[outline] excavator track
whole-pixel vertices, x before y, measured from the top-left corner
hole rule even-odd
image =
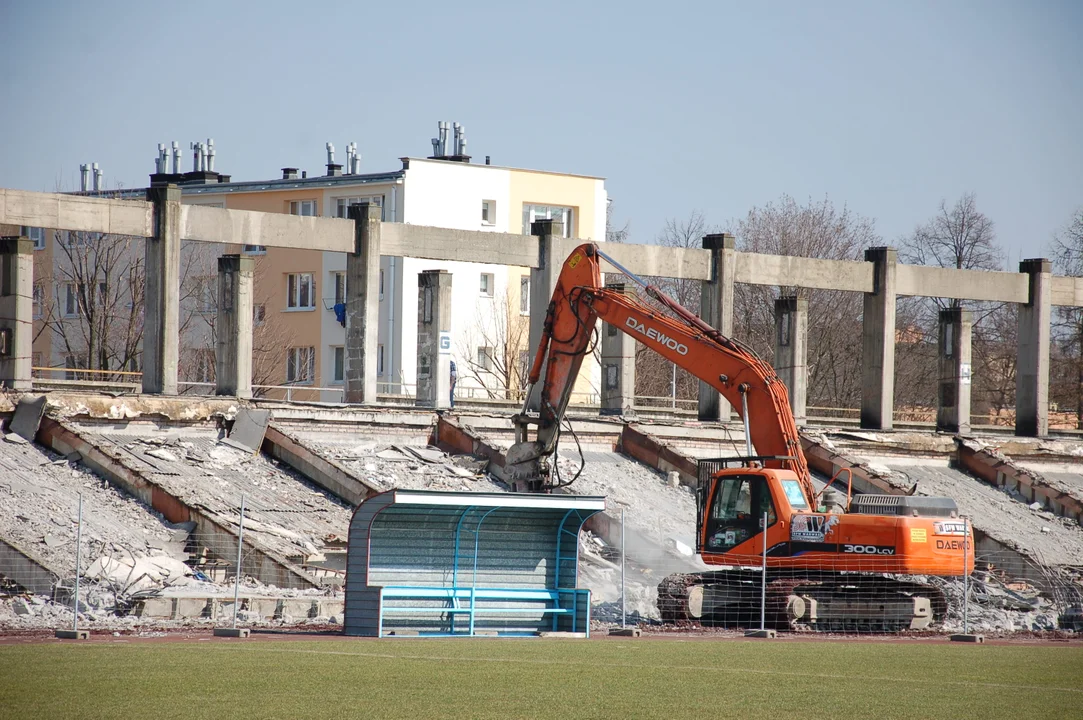
[[[765,626],[772,629],[811,632],[858,632],[887,633],[923,629],[943,619],[947,611],[947,600],[941,589],[932,585],[892,576],[816,571],[769,572],[765,597]],[[759,627],[762,574],[755,570],[723,570],[696,574],[677,574],[666,577],[658,586],[658,606],[663,622],[671,624],[739,628]]]

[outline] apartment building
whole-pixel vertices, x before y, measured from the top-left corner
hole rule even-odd
[[[184,203],[239,209],[345,218],[350,204],[366,201],[380,205],[384,221],[469,230],[529,234],[532,221],[545,218],[562,219],[566,236],[604,242],[607,197],[603,178],[499,166],[473,162],[465,153],[465,137],[457,126],[453,138],[444,123],[432,157],[401,157],[401,169],[363,174],[354,146],[348,146],[344,165],[336,162],[329,142],[325,172],[316,176],[293,167],[283,168],[281,177],[260,181],[237,181],[219,176],[212,182],[181,183]],[[529,268],[384,256],[381,262],[381,296],[378,338],[379,392],[412,395],[416,374],[418,273],[439,268],[452,273],[454,314],[452,355],[458,371],[458,395],[513,397],[525,372],[529,316]],[[256,257],[256,321],[263,327],[265,351],[277,356],[257,384],[292,386],[292,398],[339,401],[344,374],[344,328],[335,310],[345,294],[345,254],[312,250],[247,247],[234,249]],[[587,361],[576,389],[582,402],[598,392],[599,372],[596,362]]]

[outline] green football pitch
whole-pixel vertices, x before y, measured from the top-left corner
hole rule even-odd
[[[591,640],[497,639],[284,640],[262,634],[246,640],[202,640],[54,642],[0,645],[0,716],[7,718],[403,718],[769,718],[1083,718],[1083,643],[965,645],[925,641],[883,641],[603,638]]]

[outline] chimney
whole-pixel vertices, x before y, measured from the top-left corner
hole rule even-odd
[[[214,142],[212,138],[207,138],[206,155],[207,160],[206,165],[206,171],[214,173],[214,161],[215,157]]]
[[[182,174],[181,161],[181,150],[178,141],[172,141],[173,169],[173,174]]]
[[[487,166],[491,164],[489,155],[486,155],[485,158],[485,165],[487,165]]]
[[[102,178],[102,172],[97,163],[92,163],[93,179],[93,190],[97,192],[101,190]]]
[[[332,177],[341,176],[342,165],[334,163],[334,154],[335,150],[333,145],[330,141],[326,143],[327,157],[327,176]]]
[[[192,172],[197,172],[201,169],[200,167],[201,151],[199,145],[201,144],[196,142],[190,142],[190,148],[193,152],[193,161]]]
[[[81,182],[81,191],[85,192],[85,191],[89,190],[90,184],[89,174],[90,170],[90,166],[87,164],[80,164]]]
[[[298,179],[298,169],[291,167],[283,167],[282,170],[282,180]]]
[[[307,177],[307,171],[302,170],[301,173],[301,179],[306,179]]]
[[[166,146],[160,142],[157,146],[158,154],[155,161],[155,174],[162,174],[166,172],[167,156],[168,158]]]
[[[451,154],[456,156],[461,154],[460,151],[461,125],[457,122],[453,122],[453,148]]]

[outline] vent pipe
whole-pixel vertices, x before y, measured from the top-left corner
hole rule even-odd
[[[81,182],[81,191],[85,191],[89,190],[90,184],[90,176],[89,178],[90,166],[87,164],[80,164]]]
[[[434,158],[439,156],[439,138],[432,138],[431,141],[433,148],[433,156]]]
[[[181,163],[181,150],[178,141],[172,141],[173,169],[173,174],[179,174],[182,172]]]
[[[330,142],[326,142],[327,158],[327,164],[329,165],[334,164],[334,145]]]
[[[200,169],[200,159],[201,151],[200,153],[199,143],[191,142],[190,144],[190,148],[193,152],[193,161],[192,172],[198,172]]]
[[[167,166],[167,160],[168,156],[166,147],[162,142],[157,145],[158,154],[155,163],[155,174],[162,174],[166,172]]]
[[[206,155],[207,160],[206,165],[206,170],[209,172],[214,172],[214,161],[215,157],[214,142],[212,138],[207,138]]]
[[[456,156],[461,154],[460,152],[461,130],[461,125],[457,122],[453,122],[453,150],[451,154]]]
[[[437,154],[438,157],[445,157],[447,152],[448,130],[448,124],[445,120],[438,123],[439,131],[439,151]]]
[[[102,172],[97,163],[92,163],[93,179],[93,190],[97,192],[101,190],[102,180]]]
[[[491,156],[487,155],[485,157],[485,165],[487,165],[487,166],[491,164],[490,157]]]

